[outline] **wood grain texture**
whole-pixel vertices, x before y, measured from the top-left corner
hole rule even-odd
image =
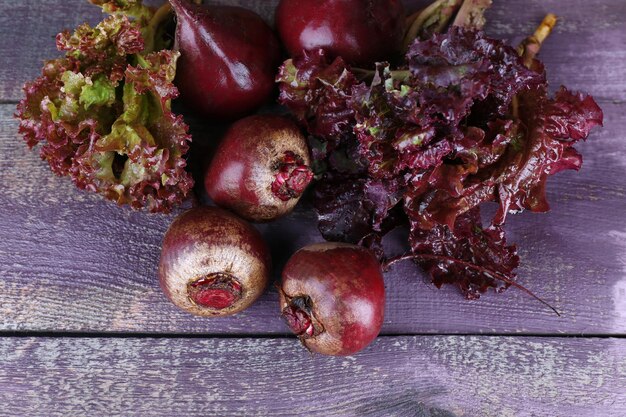
[[[501,417],[623,417],[626,413],[626,339],[610,339],[471,337],[384,337],[355,357],[335,358],[310,355],[292,339],[81,339],[14,338],[0,339],[0,400],[3,416],[53,417],[122,415],[127,416],[270,416]]]
[[[18,135],[12,115],[23,82],[40,74],[41,60],[55,56],[54,36],[60,29],[98,20],[102,15],[84,0],[0,0],[0,104],[0,132],[0,332],[20,331],[142,333],[141,337],[0,337],[0,416],[231,416],[270,415],[274,416],[567,417],[621,417],[626,415],[626,338],[527,337],[523,334],[626,335],[626,133],[626,3],[622,0],[497,0],[488,15],[488,34],[515,42],[531,32],[547,11],[563,17],[542,53],[553,88],[561,84],[595,94],[605,111],[605,126],[580,147],[586,161],[582,171],[559,174],[549,185],[548,196],[553,210],[550,214],[511,216],[507,226],[511,241],[518,243],[523,258],[519,281],[556,306],[564,314],[560,319],[518,291],[487,295],[477,302],[465,301],[454,288],[435,290],[411,264],[399,265],[386,275],[387,307],[384,335],[419,333],[512,333],[518,337],[484,336],[383,336],[358,356],[345,358],[311,356],[292,338],[150,338],[145,333],[223,335],[280,335],[288,332],[278,316],[278,296],[272,288],[251,308],[238,316],[221,319],[198,319],[178,311],[162,295],[155,277],[161,239],[173,217],[132,212],[75,189],[68,179],[55,177],[33,151],[28,151]],[[311,208],[305,202],[289,217],[259,228],[271,244],[277,275],[289,255],[303,245],[320,240]],[[276,0],[215,0],[252,8],[271,21]],[[397,251],[403,251],[400,232],[386,242]],[[407,0],[416,9],[429,0]],[[198,122],[191,120],[195,132],[205,134]]]
[[[626,207],[626,164],[622,161],[626,150],[626,68],[624,64],[626,37],[626,3],[621,0],[568,1],[527,2],[497,1],[489,15],[489,31],[494,35],[515,39],[530,32],[546,11],[554,11],[564,18],[542,53],[552,82],[587,90],[599,96],[606,113],[606,126],[580,147],[586,159],[582,172],[559,174],[549,185],[550,214],[511,216],[508,225],[511,241],[518,243],[523,257],[520,281],[559,309],[564,314],[560,319],[523,294],[512,289],[503,295],[488,294],[477,302],[467,302],[452,288],[438,290],[425,282],[424,276],[410,264],[398,265],[387,277],[387,311],[383,333],[523,333],[626,334],[626,228],[622,222]],[[67,331],[99,331],[220,334],[281,334],[287,331],[277,314],[277,295],[272,288],[251,309],[233,318],[208,320],[191,317],[175,309],[162,296],[155,277],[161,239],[173,217],[132,212],[75,189],[67,179],[55,177],[33,152],[29,152],[16,134],[17,124],[11,117],[15,106],[0,104],[0,330]],[[11,101],[19,98],[19,84],[36,75],[44,57],[54,56],[53,36],[60,28],[74,26],[84,20],[96,21],[100,16],[98,9],[81,0],[63,2],[56,0],[0,1],[0,27],[6,36],[0,47],[0,99]],[[320,240],[311,208],[303,204],[290,217],[260,228],[271,243],[277,272],[290,254],[303,245]],[[233,3],[253,7],[269,20],[275,1],[240,0]],[[390,239],[390,246],[403,251],[398,239]],[[412,7],[417,7],[425,1],[412,1]]]
[[[498,0],[488,12],[487,32],[491,35],[517,42],[534,31],[535,27],[547,12],[556,13],[561,19],[553,35],[546,43],[541,54],[548,70],[550,82],[556,87],[564,83],[575,89],[585,90],[599,98],[610,100],[626,100],[626,50],[626,31],[624,27],[626,12],[626,3],[622,0],[526,0],[522,2],[510,0]],[[86,0],[61,1],[57,0],[0,0],[0,30],[3,34],[3,42],[0,46],[0,100],[7,101],[20,100],[22,83],[39,75],[43,60],[57,56],[53,38],[62,28],[72,28],[85,21],[95,24],[101,16],[98,8],[90,5]],[[272,22],[274,8],[279,0],[214,0],[207,3],[240,5],[255,10],[267,20]],[[409,10],[415,10],[429,4],[429,0],[406,0]],[[161,0],[149,0],[150,4],[160,4]]]
[[[33,151],[29,152],[16,133],[16,122],[11,117],[13,105],[0,106],[0,289],[0,330],[119,332],[197,333],[210,334],[284,334],[287,330],[278,315],[278,297],[273,287],[250,309],[234,317],[217,319],[196,318],[179,311],[164,298],[158,286],[156,274],[161,238],[174,216],[150,215],[119,208],[97,196],[76,190],[68,179],[55,177]],[[386,275],[387,307],[383,334],[432,333],[514,333],[626,334],[626,227],[623,222],[626,211],[626,166],[622,158],[626,151],[626,104],[603,103],[606,116],[605,128],[594,133],[587,143],[579,146],[586,160],[582,171],[559,174],[549,182],[548,199],[552,204],[552,212],[544,215],[527,213],[511,217],[507,226],[511,241],[518,243],[523,258],[519,281],[556,306],[564,316],[559,318],[522,293],[512,289],[501,295],[490,293],[475,302],[465,301],[453,287],[439,290],[426,283],[423,274],[410,263],[399,265]],[[259,226],[271,245],[275,266],[275,278],[289,255],[306,244],[320,240],[312,209],[303,204],[291,215],[275,223]],[[398,252],[402,251],[400,236],[388,242]]]

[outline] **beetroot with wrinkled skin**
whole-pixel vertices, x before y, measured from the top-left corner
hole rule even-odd
[[[327,242],[307,246],[294,254],[289,260],[282,273],[282,282],[279,290],[282,315],[293,332],[297,335],[304,346],[311,351],[329,355],[350,355],[362,350],[376,338],[380,331],[383,322],[385,299],[385,289],[380,265],[371,251],[360,246],[342,243]]]
[[[269,251],[260,233],[251,225],[227,211],[214,207],[201,206],[188,210],[175,219],[164,237],[159,268],[160,285],[167,297],[178,307],[192,314],[209,317],[232,315],[249,307],[263,292],[269,280],[270,260]]]
[[[334,57],[340,56],[350,64],[367,66],[377,61],[388,61],[401,50],[405,26],[405,12],[401,0],[281,0],[276,11],[276,25],[283,43],[292,57],[301,55],[303,50],[312,51],[321,48]]]
[[[269,100],[274,90],[274,81],[276,69],[280,60],[280,48],[279,43],[271,28],[256,13],[243,8],[231,6],[202,6],[194,4],[187,0],[169,0],[177,16],[176,47],[181,53],[175,82],[181,93],[181,99],[189,109],[200,115],[214,119],[234,119],[252,112]]]
[[[220,207],[226,208],[249,220],[259,222],[272,220],[288,213],[294,208],[313,176],[310,166],[309,151],[304,137],[295,123],[285,117],[273,115],[255,115],[243,119],[233,124],[222,140],[205,175],[205,188],[209,196]]]

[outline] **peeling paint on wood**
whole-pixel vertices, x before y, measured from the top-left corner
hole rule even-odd
[[[153,416],[330,416],[389,417],[540,417],[623,417],[626,412],[626,339],[533,338],[517,337],[460,337],[428,336],[383,338],[357,356],[341,358],[311,356],[293,339],[180,339],[16,338],[0,339],[0,401],[3,415],[14,416],[132,415]]]
[[[541,55],[546,65],[551,83],[556,87],[564,83],[575,89],[581,89],[607,100],[626,100],[626,51],[623,47],[626,42],[626,31],[624,27],[626,4],[623,0],[538,0],[510,1],[497,0],[488,12],[487,32],[492,36],[517,42],[531,33],[546,13],[553,12],[561,18],[554,33],[544,45]],[[98,8],[88,4],[86,0],[61,1],[57,0],[0,0],[0,26],[3,30],[3,44],[0,48],[0,100],[19,100],[22,83],[40,74],[42,60],[56,56],[54,37],[62,28],[72,28],[85,21],[95,23],[101,16]],[[278,0],[211,0],[215,4],[234,4],[255,10],[269,22],[273,22],[273,12]],[[409,10],[416,10],[429,2],[428,0],[406,0]],[[149,0],[153,4],[160,4],[161,0]]]
[[[157,283],[156,274],[161,238],[174,216],[151,215],[117,207],[95,195],[77,190],[68,179],[55,177],[33,151],[29,152],[16,133],[16,122],[11,117],[13,105],[0,106],[0,227],[0,298],[1,330],[33,330],[226,333],[237,334],[284,334],[287,330],[278,315],[278,297],[273,287],[250,309],[235,317],[208,320],[189,316],[173,307],[162,295]],[[606,116],[605,128],[596,132],[581,148],[586,161],[580,173],[568,172],[557,175],[549,184],[548,196],[553,212],[542,215],[524,213],[509,219],[510,241],[518,243],[523,259],[519,280],[563,312],[561,319],[522,293],[512,289],[501,295],[490,293],[476,302],[465,301],[453,287],[439,290],[428,284],[420,270],[409,263],[399,265],[386,275],[387,307],[383,333],[519,333],[626,334],[625,251],[621,238],[626,229],[622,221],[626,208],[626,165],[621,161],[626,151],[626,104],[603,103]],[[289,255],[302,246],[320,239],[312,209],[304,204],[292,215],[275,223],[259,226],[272,247],[276,277]],[[389,245],[401,251],[402,241],[398,238]]]
[[[96,415],[189,416],[270,416],[569,417],[623,417],[626,413],[626,338],[611,338],[459,336],[384,336],[356,357],[336,358],[309,355],[292,339],[254,338],[122,338],[0,337],[0,415],[43,417]],[[467,302],[452,288],[438,290],[426,283],[422,274],[410,264],[397,265],[386,277],[387,291],[386,334],[435,333],[587,334],[626,335],[626,133],[626,3],[622,0],[496,0],[488,15],[487,33],[516,42],[531,32],[546,12],[554,12],[562,18],[541,52],[553,90],[561,84],[596,95],[605,111],[605,127],[579,147],[586,159],[581,173],[563,172],[549,184],[548,195],[553,207],[550,214],[511,216],[507,228],[524,256],[519,280],[564,313],[560,319],[518,291],[487,295],[477,302]],[[278,316],[278,296],[272,288],[250,309],[232,318],[206,320],[183,314],[165,300],[158,287],[156,273],[161,237],[174,217],[133,212],[76,189],[66,178],[56,178],[34,152],[29,152],[16,133],[17,123],[11,118],[24,81],[39,75],[42,61],[55,56],[54,34],[87,21],[95,23],[102,15],[85,0],[0,0],[0,61],[0,121],[0,331],[104,332],[200,334],[281,335],[287,331]],[[259,226],[271,245],[277,272],[295,249],[320,239],[311,208],[304,203],[292,215],[273,224]],[[276,0],[210,0],[252,8],[271,23]],[[408,0],[413,11],[430,0]],[[389,246],[402,251],[398,238],[390,239]]]

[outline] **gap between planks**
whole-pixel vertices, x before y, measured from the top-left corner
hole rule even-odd
[[[0,338],[29,338],[33,337],[42,338],[92,339],[221,339],[270,339],[281,340],[296,339],[294,335],[288,334],[257,334],[235,333],[230,334],[212,333],[161,333],[139,332],[82,332],[50,331],[0,331]],[[581,334],[551,333],[508,333],[504,332],[494,333],[455,333],[451,332],[441,333],[421,333],[382,333],[377,338],[422,337],[432,338],[441,337],[474,337],[495,338],[499,337],[510,338],[537,338],[570,339],[626,339],[626,334],[585,333]]]

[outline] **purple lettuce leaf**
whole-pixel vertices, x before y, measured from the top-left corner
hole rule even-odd
[[[330,64],[319,54],[286,62],[279,78],[282,102],[293,112],[320,147],[312,153],[323,174],[316,187],[315,200],[320,229],[325,238],[372,246],[382,258],[380,241],[387,232],[408,219],[410,227],[409,256],[421,257],[419,262],[430,274],[435,285],[454,284],[469,298],[476,298],[490,287],[500,291],[512,284],[519,261],[515,247],[506,243],[503,226],[508,212],[548,210],[545,194],[547,177],[565,169],[580,169],[582,158],[572,145],[587,137],[593,127],[602,123],[602,112],[591,97],[572,93],[563,88],[552,98],[548,97],[543,65],[537,60],[528,69],[515,49],[500,41],[488,38],[480,31],[454,27],[446,33],[415,41],[407,52],[406,67],[394,71],[387,63],[381,63],[371,72],[351,69],[338,60]],[[483,202],[495,202],[500,205],[489,227],[482,227],[479,209]]]

